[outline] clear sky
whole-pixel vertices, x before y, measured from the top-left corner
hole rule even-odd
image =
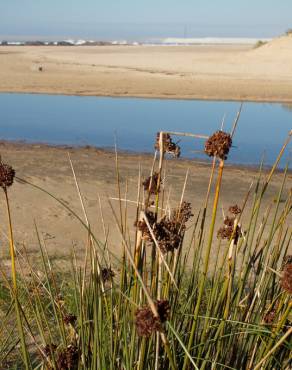
[[[0,0],[0,39],[38,38],[64,38],[71,37],[75,38],[110,39],[140,39],[160,37],[181,37],[185,35],[189,37],[215,36],[222,37],[234,36],[253,37],[271,37],[281,34],[287,29],[292,27],[292,0]]]

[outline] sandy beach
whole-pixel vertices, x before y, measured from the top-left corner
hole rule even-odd
[[[274,39],[267,44],[256,49],[249,45],[206,45],[184,46],[78,46],[73,47],[55,46],[0,46],[0,92],[15,92],[111,96],[125,96],[186,99],[220,99],[227,100],[292,102],[292,63],[287,62],[292,59],[292,36],[285,36]]]
[[[115,255],[120,256],[122,248],[120,235],[108,202],[109,199],[118,197],[114,153],[90,147],[80,148],[60,147],[32,144],[1,142],[0,151],[3,161],[9,163],[15,168],[17,176],[45,189],[64,202],[82,218],[83,214],[68,157],[70,153],[93,232],[103,242],[108,231],[108,245]],[[74,247],[78,257],[83,256],[87,240],[87,232],[71,213],[47,195],[29,185],[16,181],[9,191],[11,203],[16,245],[20,252],[25,246],[33,260],[40,258],[37,236],[34,224],[35,222],[40,234],[46,244],[50,256],[60,264],[68,264],[68,259]],[[189,160],[179,160],[169,159],[167,163],[165,185],[170,207],[174,208],[179,204],[180,196],[187,170],[190,169],[184,199],[192,203],[194,215],[193,223],[202,208],[210,173],[210,163],[201,163]],[[133,224],[135,219],[139,165],[144,179],[149,176],[153,158],[149,155],[138,155],[121,153],[119,158],[122,197],[133,202],[127,204],[129,238],[134,241],[134,230]],[[227,164],[224,175],[222,192],[219,206],[226,211],[230,205],[237,203],[241,205],[253,180],[257,177],[257,170],[252,168],[234,167]],[[1,242],[0,259],[9,265],[9,255],[7,239],[6,216],[3,193],[0,195]],[[273,206],[283,176],[278,172],[273,178],[271,185],[263,200],[263,213],[269,205]],[[283,199],[287,196],[292,177],[290,172],[284,188]],[[243,218],[243,226],[247,223],[246,218],[250,211],[252,198],[249,200]],[[220,227],[224,216],[219,214],[216,228]],[[118,211],[118,202],[111,199],[114,208]],[[102,222],[101,209],[103,213],[104,227]]]

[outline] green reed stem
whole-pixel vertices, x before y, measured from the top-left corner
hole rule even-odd
[[[203,295],[205,284],[208,269],[209,265],[210,254],[212,245],[214,231],[216,219],[218,204],[223,172],[224,166],[224,162],[222,159],[220,162],[218,175],[216,188],[214,201],[213,205],[212,218],[210,228],[209,239],[208,241],[206,254],[203,271],[203,275],[200,282],[198,296],[194,312],[194,316],[190,335],[187,349],[189,353],[190,352],[193,342],[197,326],[198,316]],[[189,359],[186,355],[183,366],[183,370],[186,370],[189,362]]]
[[[22,354],[23,352],[23,357],[26,368],[30,370],[31,366],[27,350],[27,347],[24,334],[24,330],[22,321],[20,304],[18,298],[17,274],[16,273],[15,253],[14,238],[13,231],[11,214],[9,200],[8,195],[6,187],[4,190],[6,205],[8,220],[9,237],[10,251],[11,263],[11,267],[13,286],[13,294],[15,301],[15,308],[16,312],[18,329],[20,335]]]

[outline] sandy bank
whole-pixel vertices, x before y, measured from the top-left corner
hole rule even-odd
[[[99,240],[104,241],[105,237],[101,214],[102,209],[105,225],[105,232],[109,231],[108,242],[111,250],[119,257],[122,249],[121,240],[108,202],[108,198],[119,196],[117,190],[114,153],[92,148],[66,148],[43,145],[1,142],[0,151],[3,161],[10,163],[16,170],[17,176],[44,188],[56,196],[72,208],[79,216],[83,217],[80,204],[68,158],[70,152],[93,231]],[[32,257],[38,259],[39,255],[38,243],[34,225],[35,222],[52,258],[56,259],[61,263],[66,263],[74,245],[77,255],[82,257],[87,240],[87,232],[73,216],[71,212],[67,210],[47,195],[27,185],[17,181],[10,190],[9,194],[11,202],[16,244],[17,248],[21,250],[25,245]],[[185,199],[191,202],[195,216],[193,222],[196,218],[204,202],[210,171],[210,163],[198,163],[188,160],[168,160],[167,164],[165,184],[168,194],[170,190],[170,206],[174,208],[178,204],[187,169],[189,169],[189,177],[186,188]],[[149,155],[140,155],[120,154],[121,190],[122,196],[134,202],[128,204],[128,218],[129,238],[134,239],[135,202],[137,198],[137,187],[140,165],[142,170],[142,179],[149,175],[153,157]],[[248,168],[227,166],[224,172],[223,186],[219,205],[226,210],[228,206],[235,203],[242,204],[251,183],[257,176],[257,170]],[[0,197],[0,218],[1,222],[0,235],[1,248],[0,253],[0,258],[8,263],[9,257],[6,229],[6,214],[4,204],[4,198],[1,192]],[[280,186],[283,176],[278,172],[273,179],[269,190],[264,197],[262,211],[270,204],[273,206],[276,193]],[[290,173],[284,188],[283,199],[287,194],[292,177]],[[222,223],[223,216],[219,213],[216,228]],[[246,214],[250,211],[251,201],[247,203]],[[118,211],[117,201],[112,200],[114,207]],[[244,215],[243,226],[247,222]]]
[[[284,37],[274,40],[269,44],[257,49],[242,45],[168,46],[107,46],[85,47],[36,47],[32,46],[16,47],[0,47],[0,92],[19,92],[108,96],[126,96],[187,99],[213,99],[267,101],[292,102],[292,64],[288,62],[292,57],[292,37]]]

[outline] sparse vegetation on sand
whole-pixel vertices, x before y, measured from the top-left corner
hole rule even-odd
[[[220,130],[210,136],[172,132],[161,132],[156,136],[154,163],[147,179],[137,178],[136,219],[134,226],[128,220],[128,202],[124,198],[125,190],[121,187],[118,154],[115,161],[117,175],[118,207],[109,198],[108,203],[120,234],[122,258],[118,259],[108,248],[106,228],[104,235],[93,235],[78,182],[78,177],[71,162],[82,213],[78,214],[66,203],[49,192],[25,179],[19,179],[10,166],[0,162],[0,189],[7,208],[8,229],[7,238],[10,247],[11,273],[0,263],[0,369],[198,369],[291,369],[291,327],[292,261],[290,253],[292,230],[288,220],[292,209],[292,192],[286,194],[283,190],[287,181],[288,165],[282,174],[282,184],[267,209],[262,209],[262,201],[275,173],[279,161],[291,138],[291,131],[267,176],[260,165],[257,179],[246,192],[245,198],[226,208],[221,227],[216,231],[215,224],[219,211],[219,201],[225,162],[232,147],[232,140],[239,116],[238,114],[230,133]],[[88,234],[84,262],[79,262],[73,247],[71,258],[71,271],[61,271],[56,268],[47,251],[46,245],[35,224],[42,266],[33,266],[24,246],[20,252],[14,241],[14,231],[10,208],[10,189],[15,178],[52,198],[75,217]],[[191,200],[184,197],[188,173],[181,194],[181,200],[173,210],[169,206],[169,190],[163,176],[168,154],[179,158],[180,150],[174,136],[189,136],[197,140],[205,139],[205,153],[212,158],[210,177],[201,209],[192,209]],[[246,223],[241,222],[248,203],[253,204]],[[135,239],[130,239],[129,228],[136,228]],[[191,243],[186,244],[185,233],[192,233]],[[210,268],[210,255],[215,256],[215,267]],[[215,187],[214,199],[210,190]],[[100,222],[104,223],[101,211]]]
[[[259,42],[258,40],[254,46],[255,49],[267,44],[267,41],[265,41],[259,40]]]

